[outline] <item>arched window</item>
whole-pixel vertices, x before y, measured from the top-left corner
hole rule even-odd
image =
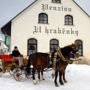
[[[39,22],[38,20],[39,23],[47,24],[48,22],[48,15],[44,13],[40,13],[39,16],[39,20],[38,18]]]
[[[50,41],[50,52],[51,52],[55,51],[58,47],[59,45],[59,41],[57,39],[53,39],[51,40]]]
[[[66,15],[65,18],[65,25],[73,25],[73,16],[69,15]]]
[[[83,42],[80,40],[76,40],[75,43],[78,47],[78,51],[80,56],[83,56]]]
[[[37,40],[33,38],[31,39],[29,39],[28,42],[28,46],[27,55],[29,55],[33,53],[37,52]]]
[[[61,3],[61,0],[52,0],[53,3]]]

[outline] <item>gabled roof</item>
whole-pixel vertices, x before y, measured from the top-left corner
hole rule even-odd
[[[29,6],[28,6],[15,16],[3,26],[0,28],[2,28],[6,25],[8,25],[6,24],[10,22],[20,14],[23,12],[32,5],[39,0],[33,0],[35,1],[31,2]],[[86,14],[89,18],[90,16],[79,4],[75,1],[77,0],[72,0],[84,13],[86,13]]]

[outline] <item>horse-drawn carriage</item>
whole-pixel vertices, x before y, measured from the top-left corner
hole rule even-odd
[[[59,49],[51,53],[51,57],[50,58],[50,54],[46,53],[42,53],[38,52],[30,55],[28,59],[26,58],[23,59],[23,63],[22,67],[19,67],[18,62],[18,60],[17,59],[13,59],[10,55],[0,55],[0,57],[2,64],[2,70],[0,67],[0,73],[3,72],[7,72],[5,71],[11,72],[9,71],[13,70],[13,75],[15,79],[15,80],[19,81],[23,78],[21,77],[22,73],[22,70],[24,70],[26,76],[29,76],[27,75],[32,74],[32,79],[33,77],[34,84],[36,84],[35,77],[35,73],[37,70],[38,76],[39,81],[40,79],[40,73],[41,71],[42,79],[44,79],[43,74],[43,72],[45,68],[49,68],[50,64],[51,61],[52,63],[52,69],[54,64],[55,64],[55,68],[54,67],[55,73],[55,86],[58,86],[57,81],[57,77],[59,72],[59,81],[61,85],[65,84],[63,83],[66,82],[65,75],[65,70],[68,64],[68,63],[72,63],[73,61],[69,59],[74,58],[75,58],[79,56],[76,52],[77,52],[77,46],[74,44],[72,44],[63,48],[59,48]],[[54,63],[54,59],[58,60],[55,62],[57,63]],[[32,68],[29,66],[33,65],[33,67]],[[55,54],[56,52],[56,56],[55,58]]]
[[[5,72],[9,72],[9,73],[14,76],[15,80],[21,80],[21,78],[19,76],[21,75],[21,69],[24,68],[26,65],[27,64],[27,57],[24,57],[22,56],[23,57],[23,60],[22,60],[22,66],[19,66],[19,60],[17,58],[12,58],[11,54],[8,55],[0,55],[0,78],[4,72],[5,73]],[[19,73],[19,75],[17,76],[17,73]],[[19,77],[19,78],[18,77]]]

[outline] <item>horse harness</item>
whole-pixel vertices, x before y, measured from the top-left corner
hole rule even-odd
[[[62,53],[60,47],[57,51],[57,55],[59,56],[61,60],[68,63],[72,63],[72,61],[70,60],[65,59],[65,58]]]

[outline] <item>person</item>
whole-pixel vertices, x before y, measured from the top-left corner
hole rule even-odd
[[[15,46],[13,51],[12,52],[12,57],[17,57],[21,56],[21,55],[17,47],[18,46]]]
[[[12,54],[12,58],[15,58],[19,60],[19,67],[23,66],[22,65],[22,62],[23,58],[20,52],[19,51],[17,46],[15,46],[13,51],[12,52],[11,56]]]

